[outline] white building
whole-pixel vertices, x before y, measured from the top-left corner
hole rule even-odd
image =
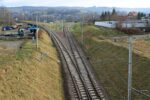
[[[96,24],[94,25],[99,26],[111,28],[116,28],[117,22],[118,21],[98,21],[94,23]]]
[[[121,26],[124,28],[132,28],[133,27],[138,28],[142,28],[147,27],[147,23],[144,21],[138,20],[134,20],[136,21],[125,21],[121,23]],[[118,23],[118,21],[96,21],[95,24],[96,26],[100,26],[110,28],[116,28]]]

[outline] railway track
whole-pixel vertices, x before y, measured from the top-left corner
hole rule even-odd
[[[94,79],[94,77],[92,73],[91,74],[89,67],[88,69],[88,65],[87,63],[85,58],[84,60],[84,58],[81,54],[81,50],[80,50],[76,41],[72,35],[68,30],[69,29],[64,29],[64,32],[70,46],[69,45],[70,49],[70,50],[73,55],[74,60],[79,71],[77,72],[80,74],[84,81],[85,86],[86,84],[87,92],[89,93],[90,97],[91,100],[104,100],[106,99],[101,89],[97,83]]]
[[[102,90],[99,86],[97,82],[96,83],[95,78],[94,76],[88,67],[90,66],[87,63],[86,58],[85,60],[81,53],[78,45],[74,38],[69,32],[67,29],[64,29],[64,38],[65,42],[63,41],[62,43],[61,37],[60,37],[55,33],[48,31],[60,54],[63,59],[63,64],[65,64],[68,71],[67,76],[71,77],[70,78],[69,85],[70,85],[72,89],[71,89],[72,94],[71,92],[72,98],[70,99],[75,100],[108,100],[104,94]],[[47,28],[46,30],[48,30]]]

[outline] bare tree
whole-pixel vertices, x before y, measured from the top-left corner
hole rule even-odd
[[[9,10],[5,7],[0,7],[0,24],[7,25],[11,25],[13,22],[13,17],[12,19],[11,14]]]

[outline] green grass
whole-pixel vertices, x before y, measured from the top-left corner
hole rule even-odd
[[[93,68],[98,78],[104,87],[109,96],[111,100],[127,100],[127,86],[128,66],[128,49],[122,47],[116,46],[110,43],[104,41],[100,42],[95,41],[90,37],[97,37],[102,35],[103,36],[108,37],[112,36],[123,35],[124,34],[112,29],[102,28],[103,27],[98,28],[93,26],[84,26],[86,27],[84,32],[86,34],[84,38],[84,49],[88,57],[89,55],[90,59],[90,60],[93,66]],[[140,56],[134,53],[133,54],[133,87],[140,90],[148,90],[150,91],[150,66],[149,68],[150,63],[150,59]],[[149,100],[149,98],[139,94],[135,92],[133,92],[132,96],[132,100]],[[78,40],[81,40],[79,30],[80,30],[79,26],[74,26],[72,31]],[[106,34],[108,33],[114,33],[112,34]],[[92,34],[87,34],[89,33],[91,33]]]
[[[17,41],[19,39],[11,38],[2,38],[4,39],[0,39],[0,41]]]
[[[101,27],[97,27],[93,25],[86,25],[86,23],[83,27],[84,36],[96,36],[100,35],[110,37],[115,36],[126,35],[124,33],[119,31],[115,29]],[[75,35],[79,37],[80,35],[81,37],[81,25],[82,24],[78,23],[74,25],[71,30],[73,33],[77,33]]]
[[[124,48],[116,46],[115,46],[112,44],[105,42],[100,42],[100,43],[93,41],[91,41],[89,45],[91,46],[90,48],[86,49],[86,52],[90,59],[93,65],[93,67],[99,79],[102,83],[107,91],[111,99],[112,100],[125,100],[123,99],[127,97],[127,78],[128,60],[128,50]],[[146,89],[150,90],[150,85],[148,85],[150,82],[150,77],[149,79],[150,71],[149,73],[150,67],[149,69],[150,61],[150,60],[146,58],[142,57],[138,56],[140,55],[133,54],[133,87],[140,89],[146,90]],[[140,96],[134,95],[137,93],[134,93],[133,97],[134,99],[132,100],[148,100],[148,97],[147,99],[142,96]],[[141,98],[143,99],[138,99]]]
[[[34,47],[32,42],[30,42],[26,41],[22,46],[20,49],[20,50],[17,51],[16,55],[16,59],[19,60],[27,58],[30,58],[31,57],[34,50],[36,50],[35,45]]]

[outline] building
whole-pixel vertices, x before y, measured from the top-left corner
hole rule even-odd
[[[150,30],[150,23],[146,21],[140,20],[127,20],[125,21],[120,22],[118,21],[96,21],[95,24],[97,26],[105,27],[110,28],[118,28],[118,24],[120,28],[138,28],[145,31],[148,30]]]
[[[96,21],[95,24],[97,26],[99,26],[111,28],[116,28],[117,22],[118,21]]]

